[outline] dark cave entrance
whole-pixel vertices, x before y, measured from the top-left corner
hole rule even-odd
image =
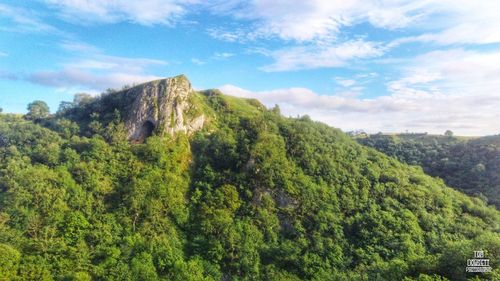
[[[152,121],[147,121],[145,122],[144,122],[140,130],[139,138],[138,138],[137,142],[141,142],[140,143],[144,142],[146,138],[150,137],[153,133],[155,128],[155,126]]]

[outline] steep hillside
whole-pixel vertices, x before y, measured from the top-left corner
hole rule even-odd
[[[500,136],[493,136],[465,139],[451,136],[417,135],[408,134],[398,135],[383,135],[379,134],[357,139],[361,144],[372,147],[405,163],[422,166],[426,173],[442,178],[446,184],[471,195],[478,196],[500,209]]]
[[[420,168],[408,166],[375,150],[361,146],[340,131],[304,117],[297,119],[281,117],[278,106],[269,110],[257,101],[226,96],[216,90],[186,93],[190,109],[182,114],[194,117],[204,115],[203,126],[195,131],[164,132],[154,129],[140,141],[130,138],[130,103],[140,88],[135,87],[121,92],[110,92],[100,97],[65,105],[56,116],[30,121],[18,116],[0,114],[0,275],[9,280],[407,280],[464,280],[471,277],[488,280],[500,277],[498,266],[500,255],[499,212],[478,199],[469,197],[448,187],[441,181],[425,175]],[[484,250],[494,271],[486,274],[466,274],[467,259],[472,258],[474,250]],[[169,92],[168,87],[149,93],[155,95]],[[171,124],[178,124],[178,115],[173,115]],[[154,85],[144,83],[143,89]]]

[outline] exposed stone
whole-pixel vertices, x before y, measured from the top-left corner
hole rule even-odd
[[[125,118],[125,125],[128,132],[129,139],[133,142],[141,142],[153,133],[161,135],[182,132],[189,134],[202,128],[205,121],[205,115],[201,115],[193,117],[188,117],[186,113],[189,107],[189,98],[191,94],[194,94],[189,81],[184,75],[148,82],[128,89],[125,94],[133,100],[131,108]]]
[[[262,206],[264,201],[264,196],[270,196],[274,202],[273,206],[278,208],[277,214],[281,229],[283,232],[292,234],[296,232],[293,222],[293,220],[290,215],[295,212],[300,203],[289,194],[280,188],[275,189],[271,189],[267,187],[257,187],[254,191],[252,201],[252,203],[258,206]]]

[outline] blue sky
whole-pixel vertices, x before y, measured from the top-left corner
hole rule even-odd
[[[293,116],[307,114],[316,119],[347,131],[360,129],[370,132],[419,132],[442,133],[449,128],[459,135],[500,134],[500,12],[500,2],[495,0],[423,0],[419,1],[395,0],[323,0],[299,1],[295,0],[211,1],[144,0],[140,1],[110,0],[70,0],[4,1],[0,1],[0,106],[7,112],[25,112],[26,104],[37,99],[45,100],[54,112],[61,100],[70,100],[77,91],[97,94],[107,89],[185,73],[196,89],[219,88],[230,95],[258,98],[267,105],[279,104],[284,114]]]

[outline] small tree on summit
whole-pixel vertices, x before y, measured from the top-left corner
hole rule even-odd
[[[37,100],[28,104],[27,108],[28,112],[25,117],[26,119],[31,120],[37,120],[45,118],[49,116],[50,111],[48,105],[43,101]]]
[[[444,134],[444,135],[448,137],[452,137],[453,136],[453,132],[450,130],[446,130]]]
[[[83,106],[89,104],[94,99],[93,96],[87,93],[76,93],[74,96],[73,103],[78,106]]]

